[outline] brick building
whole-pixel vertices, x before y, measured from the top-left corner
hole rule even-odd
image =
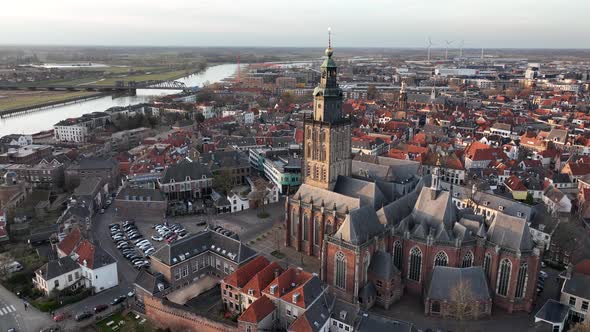
[[[56,159],[50,161],[43,159],[38,163],[33,165],[19,164],[11,165],[6,169],[16,173],[19,179],[30,183],[34,188],[54,190],[62,188],[64,183],[64,165]]]
[[[21,146],[14,148],[9,148],[7,152],[0,154],[0,164],[28,164],[30,165],[38,163],[44,159],[51,159],[53,151],[52,147],[47,145],[43,145],[31,144],[32,145]]]
[[[120,176],[118,162],[112,158],[83,158],[72,163],[65,171],[65,184],[66,188],[74,188],[78,186],[81,178],[92,177],[102,178],[108,184],[109,188],[118,188],[119,184],[119,178]]]
[[[158,185],[169,201],[200,198],[205,197],[211,194],[211,189],[213,185],[213,177],[210,171],[204,165],[184,159],[176,164],[165,169],[164,174],[158,181]]]
[[[173,290],[186,286],[206,275],[223,278],[231,274],[239,267],[256,257],[256,252],[240,242],[235,234],[229,234],[227,230],[220,229],[216,231],[208,229],[163,246],[150,256],[152,270],[155,274],[160,273]]]
[[[531,310],[536,294],[536,279],[540,264],[540,250],[534,246],[526,218],[497,212],[493,218],[485,219],[470,208],[460,209],[453,200],[453,190],[442,190],[441,185],[441,169],[437,165],[417,185],[404,166],[384,171],[365,161],[359,161],[354,167],[348,168],[350,155],[350,135],[341,136],[347,127],[342,123],[341,98],[335,76],[336,67],[331,58],[332,50],[327,50],[328,58],[322,67],[322,80],[315,92],[314,119],[305,121],[304,154],[304,182],[295,195],[286,200],[285,227],[285,244],[299,251],[320,258],[320,279],[332,286],[329,290],[339,298],[368,307],[375,303],[387,307],[401,296],[403,291],[418,295],[424,294],[435,266],[464,267],[481,266],[493,291],[491,297],[493,304],[509,312]],[[471,158],[488,162],[506,156],[491,149],[474,149],[485,151],[482,158]]]
[[[114,201],[118,216],[124,219],[135,219],[139,220],[143,219],[160,220],[165,217],[167,206],[167,200],[158,189],[148,189],[124,187],[118,194]]]

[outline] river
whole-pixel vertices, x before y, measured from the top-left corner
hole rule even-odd
[[[67,118],[79,117],[84,114],[99,111],[103,111],[114,106],[127,106],[147,102],[155,96],[160,96],[180,92],[175,90],[143,90],[139,89],[136,96],[125,96],[119,97],[109,96],[88,100],[84,100],[74,103],[45,109],[17,116],[5,118],[0,118],[0,137],[9,134],[32,134],[41,131],[51,129],[55,123]],[[209,67],[202,73],[192,75],[176,80],[184,83],[189,87],[202,86],[206,82],[213,83],[218,82],[235,74],[237,68],[237,64],[223,64]]]

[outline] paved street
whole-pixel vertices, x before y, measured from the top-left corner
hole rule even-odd
[[[52,326],[53,323],[48,315],[39,311],[30,305],[25,312],[23,301],[2,286],[0,286],[0,331],[6,331],[10,328],[14,328],[18,331],[24,331],[29,332],[38,331],[46,327]]]
[[[95,306],[101,304],[108,304],[116,297],[126,294],[133,289],[133,283],[138,272],[120,253],[111,239],[108,225],[113,222],[116,222],[115,217],[114,207],[109,207],[104,214],[97,214],[93,220],[91,236],[94,243],[106,251],[115,258],[117,262],[119,285],[95,295],[87,298],[77,303],[72,304],[59,309],[55,312],[60,313],[64,312],[73,316],[59,325],[67,331],[75,331],[81,326],[92,322],[108,315],[111,311],[117,309],[109,306],[109,310],[103,312],[98,316],[78,324],[72,320],[76,314],[86,310],[92,311]]]

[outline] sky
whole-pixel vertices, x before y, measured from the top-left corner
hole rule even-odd
[[[197,0],[56,0],[31,0],[27,1],[3,0],[0,9],[0,44],[147,46],[252,46],[317,47],[327,44],[327,28],[332,27],[334,47],[425,47],[429,36],[438,47],[443,47],[447,39],[457,45],[463,40],[465,48],[590,48],[590,20],[586,18],[590,8],[590,0],[390,0]]]

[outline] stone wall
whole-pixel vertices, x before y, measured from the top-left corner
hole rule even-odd
[[[154,297],[146,296],[144,298],[145,310],[147,318],[155,325],[162,328],[168,328],[172,331],[184,331],[207,332],[233,332],[237,329],[237,325],[231,325],[215,321],[185,310],[174,304]]]

